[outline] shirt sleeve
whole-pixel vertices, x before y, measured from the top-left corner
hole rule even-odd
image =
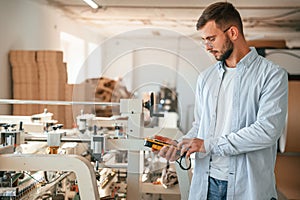
[[[262,149],[267,148],[276,144],[284,129],[286,121],[288,98],[288,78],[285,70],[278,68],[278,70],[274,70],[273,72],[268,74],[265,78],[264,85],[259,96],[258,107],[257,113],[252,113],[256,116],[256,120],[251,124],[227,135],[216,138],[210,138],[204,142],[205,149],[209,150],[211,149],[212,153],[217,155],[224,156],[238,155],[239,154]]]

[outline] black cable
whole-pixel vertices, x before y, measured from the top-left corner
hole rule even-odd
[[[185,153],[179,158],[179,162],[177,159],[176,161],[179,165],[182,170],[187,170],[191,169],[191,158],[190,157],[188,158],[189,162],[189,165],[186,167],[185,168],[182,164],[182,160],[186,158],[185,157],[186,153]]]

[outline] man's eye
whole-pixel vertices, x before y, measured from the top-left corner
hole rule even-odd
[[[208,38],[208,39],[210,42],[214,42],[215,41],[215,37],[210,37],[212,38]]]

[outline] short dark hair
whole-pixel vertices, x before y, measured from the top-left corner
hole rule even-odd
[[[243,26],[241,18],[239,13],[236,9],[231,3],[225,2],[218,2],[208,6],[203,12],[198,21],[196,25],[197,30],[201,29],[204,25],[205,26],[208,21],[215,21],[216,24],[219,29],[226,29],[228,25],[235,25],[243,35]]]

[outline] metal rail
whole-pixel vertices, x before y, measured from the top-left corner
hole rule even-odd
[[[26,100],[8,99],[0,99],[0,104],[36,104],[45,105],[43,104],[52,105],[91,105],[110,106],[119,106],[120,104],[121,103],[113,102],[97,102],[79,101],[63,101],[45,100]]]

